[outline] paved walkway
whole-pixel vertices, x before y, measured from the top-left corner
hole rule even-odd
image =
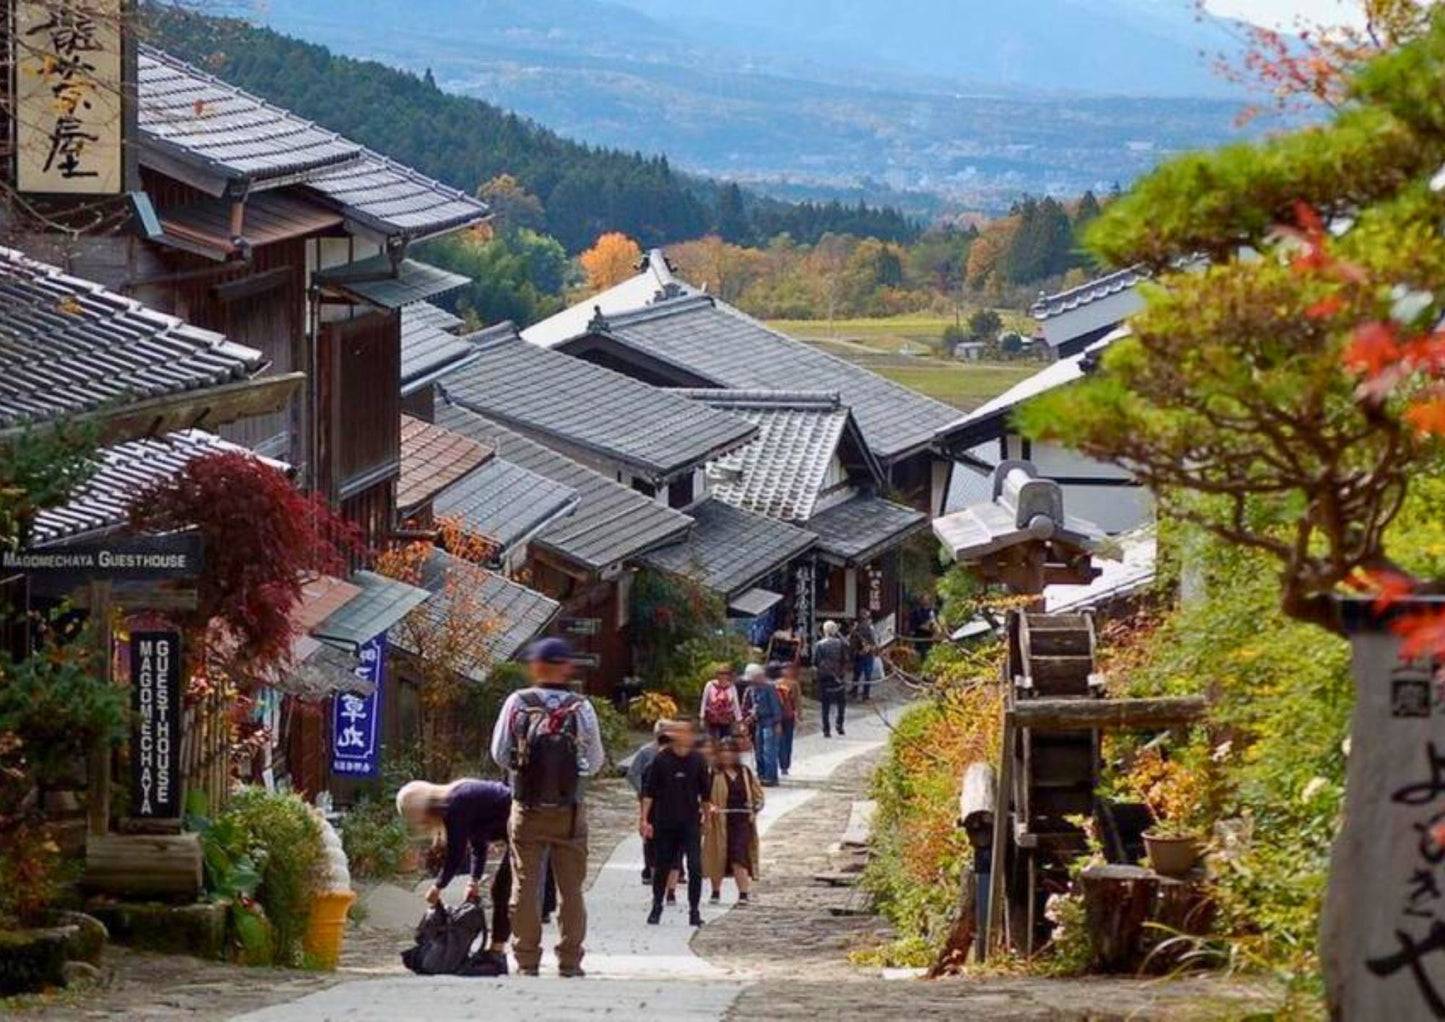
[[[681,1022],[722,1020],[735,1000],[757,977],[752,973],[715,966],[693,952],[685,905],[669,909],[661,926],[650,927],[644,922],[650,896],[640,883],[642,852],[640,839],[633,835],[614,850],[588,891],[587,980],[568,981],[557,978],[550,952],[538,979],[509,978],[500,980],[402,976],[342,984],[286,1004],[239,1016],[235,1022],[383,1022],[487,1020],[545,1022],[638,1016],[665,1017]],[[818,795],[818,786],[849,761],[882,746],[888,729],[879,714],[856,710],[846,739],[803,736],[796,744],[792,775],[785,787],[769,789],[768,804],[758,823],[763,834]],[[705,919],[716,920],[733,909],[728,905],[704,908]],[[757,905],[740,911],[764,911]]]

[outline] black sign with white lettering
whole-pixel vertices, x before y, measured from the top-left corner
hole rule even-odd
[[[30,550],[0,552],[0,570],[28,575],[33,593],[61,595],[93,581],[136,582],[194,579],[200,575],[203,564],[202,540],[198,533],[188,532],[165,536],[126,537]]]
[[[131,740],[132,790],[131,815],[136,818],[176,819],[181,815],[182,801],[180,766],[181,730],[181,648],[179,632],[173,631],[132,632],[130,640],[130,661],[133,719]]]

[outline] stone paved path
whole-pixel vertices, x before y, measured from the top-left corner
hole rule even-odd
[[[235,1022],[388,1022],[472,1020],[560,1020],[662,1016],[684,1022],[724,1019],[734,1002],[757,976],[750,970],[711,963],[693,951],[690,942],[695,931],[686,924],[686,907],[670,909],[661,926],[650,927],[644,922],[649,896],[640,882],[642,843],[635,835],[623,841],[606,860],[587,894],[589,926],[586,981],[567,981],[554,977],[555,961],[549,954],[539,979],[508,978],[501,980],[422,978],[407,975],[341,984],[292,1002],[238,1016]],[[820,785],[851,760],[882,748],[888,730],[880,715],[856,713],[847,738],[799,737],[792,774],[786,787],[769,789],[768,805],[758,822],[764,837],[791,813],[805,813]],[[732,908],[706,906],[704,917],[714,924]]]

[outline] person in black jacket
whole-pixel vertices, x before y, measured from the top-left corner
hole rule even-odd
[[[695,747],[695,733],[689,725],[682,725],[673,731],[671,742],[656,755],[647,774],[639,816],[639,831],[644,840],[653,840],[655,848],[652,908],[647,920],[650,925],[660,924],[667,886],[667,873],[661,866],[676,861],[680,851],[686,862],[690,926],[701,926],[703,922],[700,911],[702,888],[701,835],[704,815],[712,812],[710,773],[706,763]]]
[[[425,896],[429,905],[440,903],[443,891],[464,868],[470,870],[464,900],[480,901],[480,884],[485,872],[489,844],[507,841],[507,822],[511,812],[512,794],[507,785],[490,781],[464,779],[445,786],[421,781],[410,782],[398,792],[396,802],[399,815],[412,829],[433,831],[439,845],[445,843],[445,858],[439,874]],[[505,948],[511,934],[510,905],[512,874],[508,856],[503,853],[491,884],[492,920],[489,956],[494,975],[505,975],[508,970]]]

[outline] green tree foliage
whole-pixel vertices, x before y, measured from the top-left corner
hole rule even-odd
[[[267,99],[469,193],[506,174],[544,203],[544,231],[560,240],[570,254],[580,252],[604,234],[617,230],[638,240],[646,248],[702,236],[714,225],[714,212],[733,205],[736,195],[722,202],[718,191],[737,188],[678,175],[663,156],[648,156],[576,143],[480,100],[439,91],[434,80],[377,63],[333,55],[329,50],[237,21],[204,17],[166,5],[151,9],[152,41],[169,51]],[[899,211],[859,205],[801,203],[754,198],[738,237],[767,237],[786,232],[810,242],[831,230],[894,240],[910,240],[919,229]]]
[[[716,218],[714,224],[714,233],[730,244],[744,245],[750,243],[752,234],[745,210],[742,190],[736,183],[730,182],[721,187],[718,197]]]
[[[563,308],[562,294],[573,281],[575,270],[559,241],[525,228],[487,236],[457,235],[428,243],[419,250],[420,257],[440,267],[470,278],[469,285],[441,302],[463,315],[473,314],[481,324],[490,324],[510,320],[525,328]]]
[[[995,342],[1004,325],[1001,315],[995,310],[988,308],[982,308],[973,312],[968,319],[968,338],[972,341],[985,344]]]
[[[1037,200],[1028,196],[1015,208],[1014,214],[1018,219],[1017,227],[1001,255],[998,271],[1005,281],[1015,284],[1022,284],[1062,275],[1075,264],[1074,227],[1068,213],[1061,204],[1052,198]]]
[[[1114,264],[1146,262],[1162,274],[1129,338],[1107,351],[1101,372],[1024,410],[1022,426],[1033,436],[1054,438],[1129,469],[1166,497],[1192,492],[1208,499],[1178,503],[1177,512],[1226,540],[1270,555],[1282,568],[1285,609],[1294,617],[1328,626],[1335,622],[1329,594],[1364,573],[1389,570],[1384,536],[1413,481],[1440,469],[1445,400],[1438,400],[1441,296],[1445,291],[1445,195],[1429,186],[1445,157],[1445,98],[1435,84],[1445,75],[1445,17],[1436,17],[1428,34],[1364,68],[1354,84],[1355,103],[1328,125],[1170,162],[1109,208],[1089,232],[1096,251]],[[1175,271],[1181,260],[1207,254],[1208,270]]]

